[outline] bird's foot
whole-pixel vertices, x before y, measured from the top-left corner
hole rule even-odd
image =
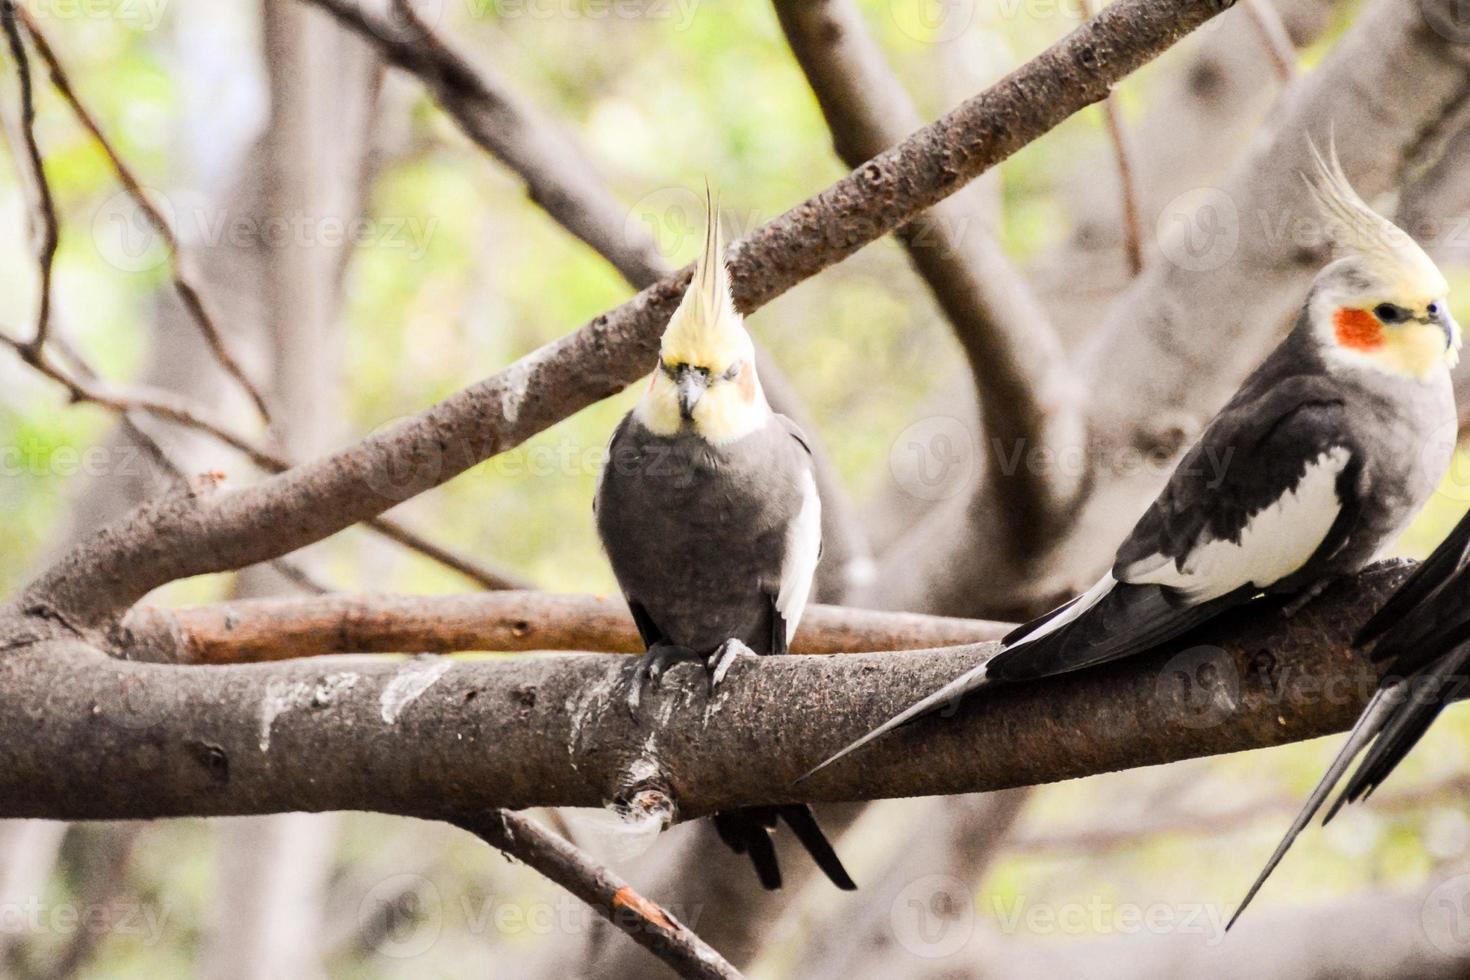
[[[631,678],[627,704],[630,713],[637,719],[644,684],[657,688],[663,674],[671,667],[680,662],[702,659],[696,652],[689,648],[661,641],[650,647],[640,661]]]
[[[709,682],[709,694],[713,695],[717,687],[723,680],[731,666],[740,655],[757,656],[752,649],[742,641],[736,638],[730,638],[720,645],[705,661]]]
[[[1302,591],[1290,598],[1282,608],[1282,616],[1288,619],[1292,618],[1319,596],[1337,580],[1333,576],[1315,582]]]

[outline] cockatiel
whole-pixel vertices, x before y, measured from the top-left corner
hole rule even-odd
[[[1367,798],[1381,785],[1448,704],[1465,694],[1470,678],[1470,542],[1470,517],[1468,513],[1438,548],[1420,565],[1359,632],[1356,642],[1360,647],[1376,641],[1370,655],[1375,662],[1387,665],[1377,691],[1353,727],[1345,743],[1229,922],[1233,925],[1359,754],[1367,752],[1324,819],[1324,826],[1346,804]]]
[[[615,430],[594,505],[599,534],[647,650],[631,680],[629,703],[636,716],[644,682],[656,685],[667,666],[686,658],[704,661],[712,694],[737,654],[784,655],[805,608],[821,550],[820,505],[809,447],[793,422],[769,408],[756,373],[753,344],[731,297],[717,213],[710,205],[704,247],[687,291],[662,336],[659,361],[640,400]],[[720,838],[735,851],[749,855],[765,888],[780,888],[781,878],[770,832],[783,820],[835,885],[846,890],[856,888],[806,805],[749,807],[713,817]]]
[[[1335,577],[1361,569],[1394,542],[1434,489],[1452,454],[1455,413],[1449,375],[1461,344],[1460,332],[1446,305],[1447,282],[1426,254],[1403,232],[1368,207],[1350,187],[1333,152],[1330,164],[1312,147],[1318,179],[1307,182],[1343,253],[1316,275],[1293,329],[1207,427],[1120,548],[1111,571],[1082,595],[1005,636],[999,653],[824,761],[808,776],[899,725],[938,709],[985,684],[1037,679],[1127,657],[1156,647],[1228,609],[1265,594],[1292,596],[1293,607],[1308,600]]]

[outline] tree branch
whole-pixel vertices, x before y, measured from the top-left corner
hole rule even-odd
[[[599,253],[636,289],[648,288],[672,272],[650,233],[636,222],[628,222],[626,209],[597,177],[579,144],[554,121],[542,115],[483,66],[476,66],[415,13],[409,4],[395,2],[395,20],[373,13],[359,4],[332,0],[304,0],[330,13],[342,25],[375,46],[386,60],[417,78],[467,137],[524,180],[532,198],[550,218]],[[851,501],[820,439],[814,439],[812,447],[823,508],[823,533],[827,559],[818,569],[817,594],[829,601],[841,601],[854,578],[860,581],[872,556]],[[800,397],[774,361],[757,350],[758,372],[770,404],[816,436]]]
[[[269,424],[271,420],[269,408],[261,391],[231,352],[216,324],[206,309],[202,296],[183,271],[183,259],[178,240],[167,220],[148,197],[141,184],[105,135],[95,118],[78,97],[62,64],[32,16],[24,7],[16,7],[16,14],[48,70],[53,85],[83,127],[100,146],[114,173],[135,205],[164,243],[170,257],[173,285],[188,315],[198,328],[218,364],[246,393],[262,420]],[[49,219],[51,224],[50,250],[55,251],[55,215],[52,209]],[[44,192],[49,210],[49,187]],[[49,268],[45,273],[45,281],[49,283]],[[12,42],[13,47],[19,43],[18,35]]]
[[[437,819],[496,808],[595,806],[656,791],[686,819],[740,806],[801,800],[816,802],[986,791],[1283,743],[1343,730],[1353,721],[1377,682],[1369,660],[1350,646],[1354,629],[1407,572],[1400,563],[1379,567],[1337,587],[1289,619],[1271,602],[1254,603],[1191,638],[1193,646],[976,697],[955,717],[921,721],[796,787],[792,780],[826,755],[991,654],[993,643],[915,652],[741,659],[714,698],[707,698],[698,665],[676,666],[646,701],[648,718],[634,719],[624,704],[633,658],[570,654],[497,661],[323,659],[240,666],[178,666],[124,662],[69,638],[66,625],[18,615],[1,622],[0,690],[0,815],[84,819],[362,809]],[[126,632],[113,637],[127,656]]]
[[[628,883],[561,838],[546,831],[524,817],[501,810],[481,817],[464,817],[453,822],[528,865],[575,896],[666,963],[681,977],[727,980],[741,976],[729,963],[668,911],[636,892]]]
[[[40,279],[38,305],[33,336],[23,347],[29,356],[39,356],[46,342],[50,328],[51,288],[55,255],[59,240],[59,222],[50,186],[45,174],[43,159],[35,134],[35,107],[33,78],[25,44],[17,25],[17,16],[24,16],[24,11],[11,0],[0,0],[0,26],[5,33],[10,53],[15,63],[19,85],[20,99],[19,134],[22,145],[19,149],[34,197],[34,219],[39,221],[39,235],[37,260]]]
[[[238,601],[175,609],[153,606],[136,606],[122,622],[130,657],[156,662],[198,664],[238,664],[345,653],[400,652],[448,653],[463,651],[571,651],[641,653],[646,649],[623,602],[590,596],[507,591],[440,596],[348,595]],[[794,653],[825,654],[940,647],[997,639],[1012,627],[1008,624],[817,605],[809,608],[794,639]]]
[[[1265,0],[1242,0],[1242,6],[1268,53],[1280,80],[1284,83],[1290,83],[1296,76],[1296,52],[1289,33],[1279,12]]]
[[[1000,460],[1039,451],[1056,455],[1080,443],[1082,428],[1077,412],[1076,386],[1059,341],[1024,278],[1010,264],[977,209],[958,196],[941,203],[897,231],[913,263],[948,318],[969,359],[980,400],[985,431],[994,447],[988,472],[992,489],[1006,514],[1018,554],[1027,550],[1028,538],[1043,538],[1081,488],[1083,474],[1063,468],[1006,467]],[[860,13],[846,0],[777,0],[775,7],[789,43],[818,100],[840,157],[853,168],[885,151],[922,125],[920,116],[865,27]]]
[[[532,353],[505,370],[351,447],[243,489],[207,495],[178,494],[139,510],[128,525],[107,530],[68,555],[26,591],[24,605],[46,607],[83,627],[101,624],[155,587],[178,578],[259,563],[313,543],[445,481],[637,379],[653,363],[657,336],[687,285],[688,270],[661,281],[583,328]],[[911,218],[1079,109],[1104,97],[1110,84],[1219,11],[1211,0],[1121,0],[997,84],[730,248],[730,264],[737,302],[748,312]]]
[[[623,276],[640,287],[659,281],[667,271],[651,236],[625,236],[626,209],[596,180],[577,147],[556,127],[539,117],[495,76],[473,64],[403,3],[391,19],[374,13],[355,0],[303,0],[331,14],[345,28],[368,39],[388,63],[417,77],[472,141],[504,163],[525,181],[531,198],[566,229],[608,260]]]
[[[282,473],[291,467],[283,457],[209,417],[205,408],[174,392],[150,387],[112,385],[102,380],[76,352],[68,350],[68,356],[75,364],[76,376],[69,375],[49,359],[44,349],[34,351],[17,339],[0,330],[0,345],[12,347],[32,368],[65,388],[73,401],[90,403],[119,415],[132,427],[131,417],[140,412],[202,433],[245,455],[254,464],[271,473]],[[364,522],[369,529],[459,573],[487,589],[528,589],[531,583],[519,575],[440,546],[392,518],[380,516]],[[134,426],[138,432],[161,460],[165,459],[161,449]],[[167,471],[177,473],[180,468],[168,463]]]
[[[1107,567],[1117,543],[1161,486],[1176,459],[1254,366],[1286,332],[1326,254],[1302,234],[1319,226],[1299,177],[1311,168],[1304,133],[1325,144],[1331,127],[1347,174],[1366,198],[1376,197],[1393,182],[1404,188],[1415,182],[1409,169],[1458,117],[1470,85],[1470,52],[1431,29],[1425,17],[1450,18],[1451,0],[1427,0],[1409,9],[1392,0],[1370,4],[1318,67],[1286,90],[1268,132],[1252,141],[1225,177],[1183,194],[1155,220],[1169,232],[1157,242],[1162,259],[1148,264],[1074,354],[1073,363],[1085,369],[1090,397],[1088,454],[1095,479],[1070,526],[1047,543],[1053,557],[1020,569],[1003,554],[1008,531],[999,507],[937,510],[901,546],[903,575],[880,583],[895,606],[922,595],[948,614],[1008,617],[1012,608],[983,603],[973,581],[1013,583],[1020,608],[1077,593]]]

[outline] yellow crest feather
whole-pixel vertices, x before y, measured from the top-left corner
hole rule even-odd
[[[1443,297],[1448,291],[1447,282],[1434,263],[1409,234],[1368,206],[1351,186],[1342,168],[1333,142],[1329,142],[1326,158],[1309,138],[1308,146],[1316,166],[1316,180],[1303,177],[1329,227],[1330,239],[1339,250],[1356,258],[1395,294],[1384,298],[1407,306],[1418,305]]]
[[[732,298],[728,272],[724,259],[724,245],[719,210],[706,189],[706,232],[701,254],[697,261],[685,294],[666,328],[661,345],[663,359],[672,363],[687,363],[721,371],[737,359],[747,359],[752,345]]]

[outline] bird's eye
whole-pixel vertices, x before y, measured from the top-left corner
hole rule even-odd
[[[676,376],[680,365],[672,364],[665,360],[660,360],[660,366],[663,373],[671,377]]]
[[[743,368],[743,362],[736,359],[722,375],[724,380],[734,380],[739,376]]]
[[[1431,302],[1426,309],[1427,314],[1432,317],[1435,317],[1439,315],[1441,310],[1440,304],[1436,302]]]
[[[1387,324],[1394,324],[1403,322],[1409,318],[1408,311],[1394,304],[1388,303],[1382,303],[1374,308],[1373,313],[1379,320]]]

